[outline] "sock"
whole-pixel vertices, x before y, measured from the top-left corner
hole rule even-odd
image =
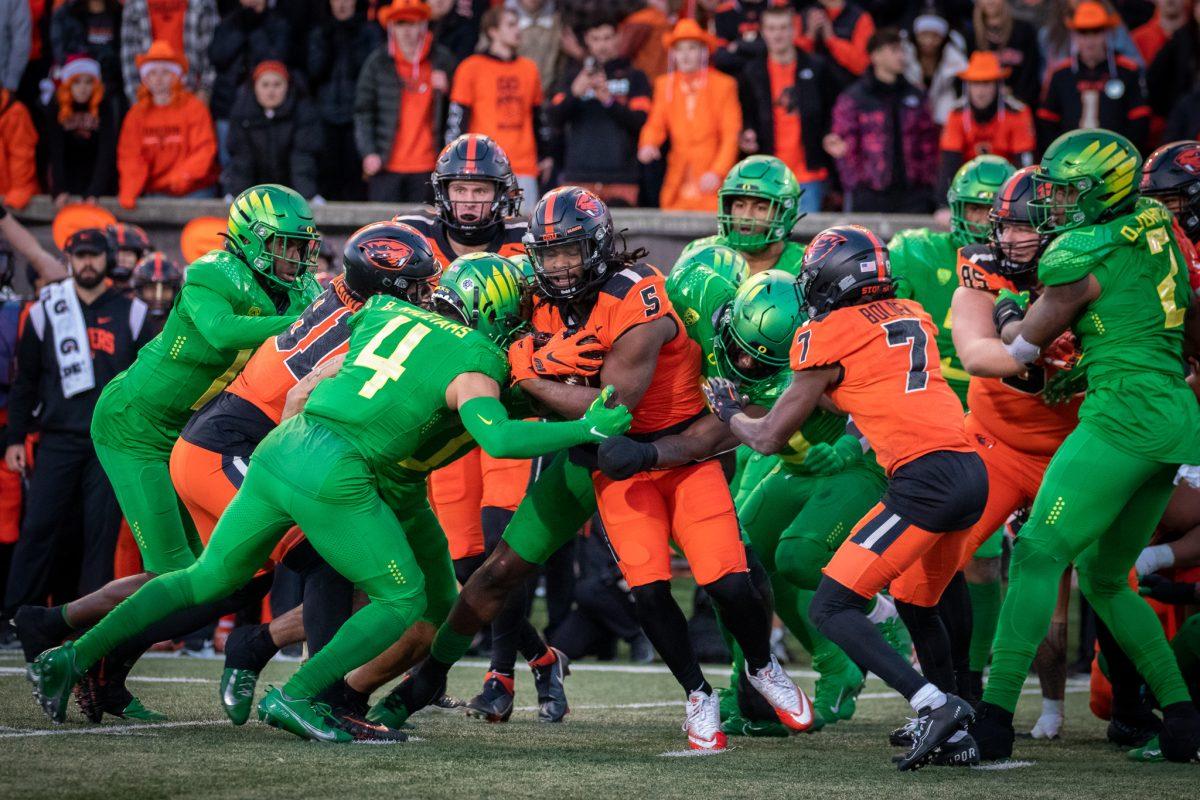
[[[918,606],[896,600],[896,606],[900,616],[911,634],[920,664],[922,674],[942,691],[953,691],[956,687],[956,679],[951,658],[950,639],[937,608]]]
[[[554,650],[543,644],[544,650],[542,655],[534,659],[529,660],[530,667],[534,669],[551,665],[557,661],[557,655]]]
[[[48,619],[53,630],[51,631],[56,638],[66,638],[76,628],[69,622],[67,609],[68,605],[65,603],[52,609],[58,612],[57,614],[48,615]]]
[[[473,635],[467,635],[456,633],[447,622],[438,628],[431,646],[430,657],[441,666],[445,666],[445,670],[448,674],[449,667],[456,663],[464,657],[473,639]]]
[[[998,623],[1002,599],[1002,587],[999,581],[984,583],[968,583],[967,587],[970,594],[972,625],[969,654],[970,670],[981,673],[987,666]]]
[[[711,688],[704,677],[694,651],[690,638],[686,619],[671,594],[669,581],[662,580],[631,588],[635,601],[635,611],[645,633],[680,685],[687,693],[699,686]]]
[[[911,697],[909,702],[914,711],[919,712],[926,708],[934,710],[944,705],[947,700],[946,694],[931,683],[927,683]]]
[[[883,594],[877,594],[868,601],[866,609],[866,614],[869,621],[873,624],[880,624],[898,616],[895,605],[891,597]]]
[[[415,619],[416,604],[399,601],[384,603],[373,598],[370,603],[351,616],[325,648],[304,663],[283,688],[290,696],[298,698],[311,698],[355,668],[377,656],[397,640]]]
[[[728,574],[704,586],[719,610],[723,623],[740,646],[749,671],[755,672],[770,664],[770,639],[772,611],[752,583],[748,572]]]

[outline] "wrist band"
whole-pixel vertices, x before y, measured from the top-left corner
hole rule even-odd
[[[1013,342],[1005,346],[1006,351],[1019,363],[1023,365],[1032,364],[1041,354],[1041,349],[1027,341],[1020,333]]]

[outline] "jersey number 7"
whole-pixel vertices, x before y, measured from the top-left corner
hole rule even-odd
[[[928,356],[927,351],[928,337],[917,319],[903,318],[881,324],[887,335],[888,347],[908,346],[910,363],[907,375],[906,393],[924,390],[928,383]]]
[[[402,314],[398,314],[390,320],[371,340],[355,359],[354,365],[374,370],[375,374],[365,382],[359,392],[360,396],[370,399],[390,381],[398,379],[404,373],[404,363],[419,343],[431,330],[427,325],[416,323],[397,344],[390,356],[383,356],[380,351],[388,338],[401,326],[412,322],[411,318]]]

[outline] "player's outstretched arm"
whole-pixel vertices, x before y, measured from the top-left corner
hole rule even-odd
[[[1024,364],[1032,363],[1037,358],[1041,351],[1067,330],[1088,304],[1100,296],[1101,286],[1094,276],[1090,274],[1077,281],[1045,287],[1043,293],[1029,307],[1023,318],[1004,323],[1000,333],[1012,357]]]
[[[296,415],[303,409],[311,393],[320,382],[338,373],[347,355],[343,353],[333,357],[319,365],[300,380],[287,393],[283,410],[281,416],[281,421]]]
[[[227,299],[216,291],[205,286],[196,284],[186,284],[181,292],[180,305],[208,343],[218,350],[235,350],[255,348],[269,338],[281,332],[294,322],[294,317],[266,316],[246,316],[237,314]]]
[[[741,441],[760,453],[771,454],[779,452],[813,412],[826,389],[839,378],[840,366],[827,366],[795,372],[791,383],[767,414],[758,418],[753,418],[745,412],[743,403],[732,383],[720,378],[710,379],[705,388],[705,394],[715,414],[728,424],[732,433]]]
[[[984,377],[1007,377],[1023,373],[1026,369],[1009,354],[996,331],[993,319],[994,296],[983,290],[961,287],[954,292],[951,312],[954,322],[952,333],[955,348],[966,371],[973,376]]]
[[[706,415],[694,422],[681,432],[663,437],[653,442],[640,442],[624,436],[614,437],[603,442],[598,449],[598,468],[612,480],[624,480],[640,472],[655,468],[668,468],[701,461],[733,449],[740,443],[726,425],[713,415]],[[747,410],[752,413],[764,413],[756,406]]]
[[[34,236],[10,214],[4,206],[0,204],[0,231],[12,246],[15,251],[23,256],[33,267],[41,279],[47,282],[55,282],[68,277],[67,267],[58,259],[41,247]]]
[[[451,382],[446,394],[447,407],[458,412],[466,429],[485,452],[494,458],[531,458],[578,445],[599,442],[627,431],[632,421],[632,416],[624,405],[609,406],[614,394],[613,387],[608,386],[597,395],[579,419],[563,422],[512,420],[499,398],[499,385],[494,379],[482,373],[473,372],[460,375]]]

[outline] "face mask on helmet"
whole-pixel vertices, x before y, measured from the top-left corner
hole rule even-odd
[[[273,277],[287,284],[291,284],[308,271],[315,268],[320,247],[320,238],[278,233],[270,235],[266,242],[266,250],[273,260]]]
[[[981,243],[986,241],[991,231],[989,219],[990,203],[973,202],[962,199],[955,199],[950,203],[951,213],[951,225],[952,231],[960,241],[967,243]]]
[[[741,194],[724,194],[720,197],[721,209],[718,215],[718,230],[725,243],[732,247],[749,252],[756,252],[784,238],[788,232],[783,230],[782,205],[778,199],[765,196]]]
[[[138,289],[139,296],[148,306],[150,315],[154,317],[163,317],[169,312],[177,292],[178,286],[172,282],[158,281],[141,285]]]
[[[713,344],[718,370],[724,377],[735,379],[744,384],[754,384],[770,378],[778,374],[781,366],[762,360],[761,354],[757,354],[737,340],[733,331],[730,309],[728,308],[721,314]]]
[[[1048,234],[1079,227],[1087,222],[1086,215],[1080,205],[1080,198],[1093,187],[1089,178],[1081,178],[1074,181],[1067,181],[1052,178],[1043,174],[1033,176],[1035,196],[1028,204],[1031,219],[1038,232]]]
[[[589,237],[547,242],[527,243],[526,249],[534,268],[540,288],[552,298],[563,299],[575,297],[583,293],[595,282],[594,277],[598,271],[602,274],[604,270],[604,255],[595,241]]]
[[[1049,240],[1048,236],[1041,234],[1030,224],[993,218],[992,223],[992,245],[998,257],[998,263],[1001,271],[1007,274],[1022,274],[1036,269],[1038,260]]]

